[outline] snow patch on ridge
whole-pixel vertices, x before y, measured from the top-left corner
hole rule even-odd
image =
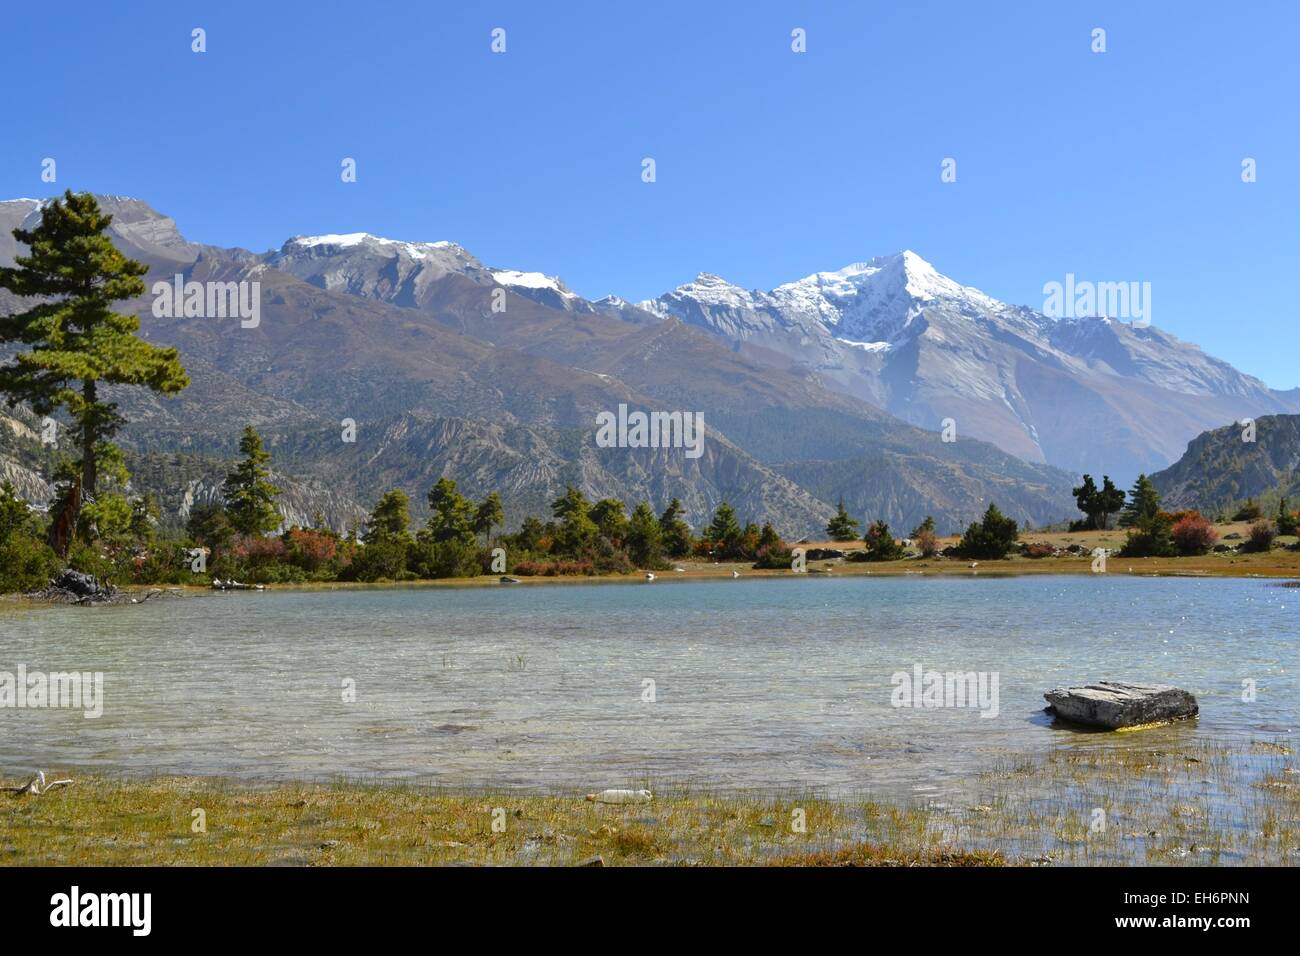
[[[892,347],[890,343],[885,341],[879,342],[859,342],[839,337],[838,341],[851,347],[860,349],[867,352],[880,352],[887,351]]]
[[[564,287],[560,280],[554,277],[547,276],[539,272],[524,272],[513,270],[499,270],[491,273],[493,277],[499,284],[524,288],[550,290],[566,298],[576,298],[575,294]]]
[[[453,248],[455,244],[447,241],[429,242],[413,242],[389,239],[362,232],[345,234],[330,234],[294,237],[285,242],[285,251],[291,246],[301,248],[311,249],[321,247],[344,249],[362,246],[376,246],[393,247],[417,259],[423,259],[428,255],[430,250]]]

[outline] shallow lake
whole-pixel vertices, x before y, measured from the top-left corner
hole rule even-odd
[[[938,578],[910,576],[460,588],[416,588],[216,594],[154,600],[140,606],[95,609],[0,606],[0,670],[104,672],[103,716],[88,719],[74,709],[0,709],[0,772],[12,779],[35,769],[214,774],[263,779],[357,777],[414,778],[451,787],[504,786],[566,791],[653,781],[724,788],[902,796],[936,794],[1005,760],[1058,747],[1119,747],[1198,735],[1220,740],[1278,740],[1300,728],[1296,611],[1300,593],[1262,580],[1061,576]],[[1101,678],[1176,683],[1199,696],[1203,713],[1195,722],[1137,734],[1086,734],[1055,726],[1042,712],[1044,690]],[[998,709],[895,707],[892,676],[922,669],[997,674]],[[1256,682],[1256,700],[1242,701],[1244,680]]]

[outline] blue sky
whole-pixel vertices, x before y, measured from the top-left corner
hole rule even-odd
[[[909,247],[954,278],[1002,299],[1042,308],[1044,283],[1072,273],[1082,279],[1151,281],[1153,322],[1281,388],[1299,386],[1300,164],[1300,5],[1294,3],[786,2],[359,3],[135,2],[126,15],[98,1],[8,5],[0,47],[7,108],[0,140],[0,197],[44,197],[65,187],[139,196],[175,219],[192,240],[264,250],[295,234],[362,231],[404,239],[459,241],[489,265],[558,274],[584,296],[651,297],[706,270],[758,289]],[[342,158],[357,159],[358,182],[340,182]],[[58,160],[57,184],[39,180],[44,157]],[[193,27],[207,30],[208,53],[190,52]],[[489,51],[492,28],[506,29],[507,53]],[[791,52],[791,29],[807,30],[807,53]],[[1257,160],[1258,182],[1241,182],[1242,158]],[[657,183],[641,182],[642,158],[656,159]],[[940,163],[957,159],[957,182],[940,182]],[[1090,52],[1094,27],[1107,30],[1105,54]]]

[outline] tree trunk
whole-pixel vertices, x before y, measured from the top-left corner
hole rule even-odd
[[[94,421],[95,413],[93,409],[97,399],[96,384],[94,380],[84,380],[83,385],[83,397],[86,407],[82,420],[81,448],[82,452],[81,471],[81,491],[83,500],[94,501],[96,497],[97,473],[97,463],[95,457],[95,432]]]

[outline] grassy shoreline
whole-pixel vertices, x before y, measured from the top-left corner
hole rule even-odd
[[[1026,532],[1018,539],[1025,544],[1044,543],[1063,549],[1076,544],[1087,553],[1033,559],[1018,554],[1005,559],[974,562],[955,558],[909,558],[886,562],[808,561],[809,574],[798,574],[788,569],[755,570],[750,562],[719,562],[688,558],[673,563],[684,571],[657,570],[654,585],[675,581],[731,579],[735,571],[741,578],[870,577],[904,576],[957,577],[1040,575],[1093,575],[1093,548],[1119,549],[1124,543],[1126,531],[1116,529],[1092,532]],[[1167,558],[1123,558],[1113,554],[1107,560],[1105,574],[1156,577],[1196,577],[1300,579],[1300,550],[1278,547],[1264,553],[1212,553],[1201,556]],[[499,575],[481,575],[473,577],[371,582],[325,581],[268,584],[267,590],[311,591],[486,587],[500,587]],[[646,583],[643,570],[630,573],[571,576],[515,576],[522,586],[617,583]],[[211,592],[203,585],[132,585],[122,587],[131,595],[157,589],[177,595]],[[808,548],[855,549],[861,542],[813,541],[798,546]],[[48,602],[22,595],[0,595],[0,601],[44,604]],[[1248,522],[1218,526],[1223,533],[1246,534]],[[957,543],[957,536],[941,539],[940,547]]]
[[[658,571],[652,587],[671,582],[732,579],[734,570],[744,579],[791,579],[827,577],[881,577],[926,576],[934,578],[961,578],[1067,575],[1094,576],[1091,557],[1067,557],[1032,559],[1017,557],[1003,560],[981,561],[973,569],[969,562],[956,559],[909,559],[892,562],[810,562],[809,568],[833,567],[829,574],[798,574],[789,570],[755,570],[747,563],[678,562],[683,572]],[[1300,552],[1238,555],[1230,559],[1218,556],[1175,558],[1109,558],[1107,576],[1300,579]],[[499,574],[470,577],[391,582],[296,582],[265,585],[267,591],[382,591],[402,589],[500,587]],[[628,574],[518,577],[519,585],[647,584],[641,571]],[[122,590],[131,596],[157,589],[176,595],[213,593],[210,587],[190,585],[126,585]],[[37,605],[56,603],[21,594],[3,594],[0,600]]]
[[[790,794],[756,795],[667,789],[648,804],[608,805],[586,801],[580,793],[455,792],[408,785],[348,782],[259,784],[203,777],[159,777],[140,780],[78,776],[73,786],[34,796],[0,798],[0,865],[579,865],[599,859],[601,865],[817,866],[1186,865],[1300,865],[1300,769],[1288,744],[1277,742],[1226,745],[1196,739],[1179,742],[1156,736],[1139,745],[1058,748],[1041,757],[1008,761],[969,781],[971,800],[909,803]],[[197,831],[200,810],[206,830]]]

